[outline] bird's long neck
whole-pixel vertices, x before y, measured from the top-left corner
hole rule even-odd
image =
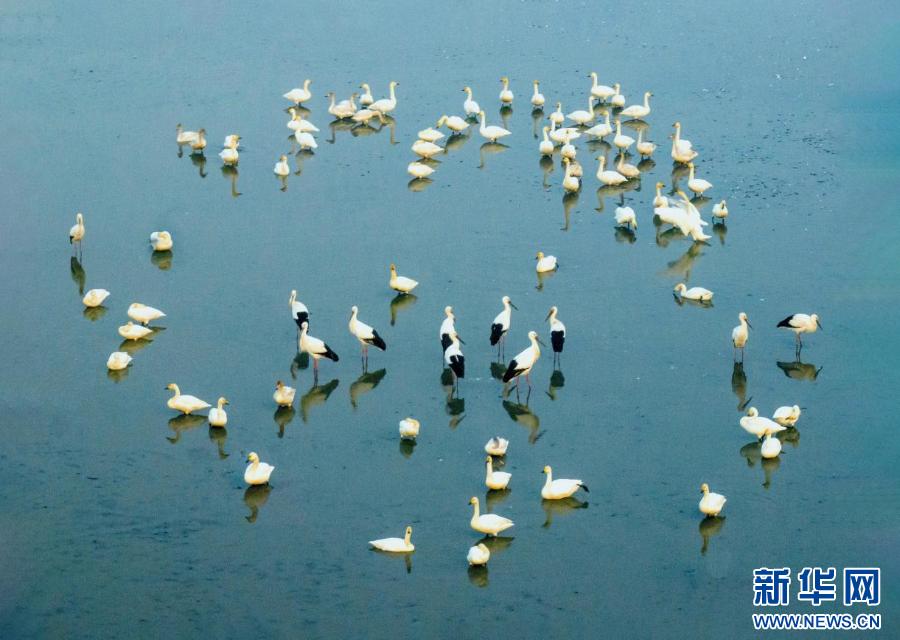
[[[548,131],[545,127],[543,130],[543,141],[546,142],[550,142],[548,135]]]
[[[395,85],[392,83],[390,86],[389,91],[390,99],[391,101],[395,101]]]
[[[591,75],[592,81],[592,89],[598,86],[598,77],[596,72],[593,72],[589,75]]]
[[[335,96],[333,92],[330,96],[330,108],[332,108],[333,109],[335,105]]]
[[[491,458],[488,458],[486,462],[486,472],[489,477],[493,472],[492,466],[492,462]]]
[[[606,160],[605,156],[601,156],[599,159],[599,164],[597,174],[598,176],[604,171],[605,167]]]
[[[649,93],[645,93],[644,98],[643,105],[645,108],[649,108],[649,99],[650,95]]]
[[[616,136],[621,135],[621,123],[618,119],[616,122]]]
[[[675,127],[675,131],[674,142],[676,145],[680,140],[680,132],[681,128],[680,123],[676,123]]]
[[[689,176],[689,180],[694,180],[695,176],[695,169],[693,165],[691,165],[690,168]]]
[[[406,545],[409,545],[411,541],[411,534],[412,534],[411,530],[407,530],[404,537],[404,541]]]
[[[540,349],[538,341],[537,343],[537,338],[535,337],[536,338],[531,338],[531,344],[535,354],[535,361],[540,355]]]
[[[545,487],[549,487],[552,483],[552,470],[548,470],[546,473]]]
[[[217,403],[217,407],[220,412],[223,408],[224,402],[224,400],[220,399]]]
[[[478,518],[480,514],[479,504],[477,500],[473,504],[473,520]]]
[[[311,81],[310,79],[306,79],[304,82],[303,89],[304,87],[304,91],[308,91]]]
[[[534,83],[533,84],[533,96],[537,96],[539,92],[538,89],[538,83],[536,82]]]
[[[178,396],[181,395],[180,392],[178,385],[174,384],[171,386],[173,387],[172,389],[174,396]]]
[[[296,300],[296,292],[292,291],[290,296],[289,303],[292,307]],[[284,157],[282,157],[282,160],[284,160]]]

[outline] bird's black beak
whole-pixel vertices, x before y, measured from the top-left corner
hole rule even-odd
[[[818,320],[816,320],[816,325],[817,323],[818,328],[824,331],[824,329]]]
[[[748,320],[747,322],[748,328],[752,329],[753,328],[750,322]]]
[[[518,310],[518,308],[515,304],[510,301],[510,306],[515,309]]]

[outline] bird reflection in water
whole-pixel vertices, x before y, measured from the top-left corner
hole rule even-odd
[[[433,180],[429,178],[425,177],[426,178],[413,178],[407,183],[407,187],[410,191],[415,192],[421,192],[428,188],[429,186],[433,184]]]
[[[107,369],[107,378],[117,384],[125,380],[129,376],[130,367],[120,370],[113,370]]]
[[[557,394],[558,390],[563,388],[565,384],[565,378],[561,370],[555,369],[551,375],[549,383],[548,389],[545,393],[554,401],[557,399]]]
[[[191,153],[190,156],[191,161],[194,166],[198,168],[198,173],[201,178],[205,178],[207,175],[205,168],[207,160],[203,153]]]
[[[478,544],[483,544],[490,550],[492,558],[496,554],[502,554],[511,545],[515,538],[512,536],[484,536],[483,538],[474,543],[474,547]]]
[[[411,574],[412,566],[412,557],[415,552],[403,553],[397,553],[375,549],[371,549],[371,552],[380,555],[397,560],[399,560],[398,556],[402,557],[407,574]]]
[[[170,270],[172,266],[173,253],[170,249],[165,251],[152,251],[150,258],[151,263],[161,270],[164,271]]]
[[[168,425],[171,430],[175,432],[175,437],[166,437],[170,443],[175,444],[180,440],[182,432],[194,429],[207,422],[206,416],[198,415],[183,414],[169,420]]]
[[[495,361],[490,364],[490,371],[492,378],[502,381],[502,380],[507,368],[507,366],[504,362],[500,361]]]
[[[221,168],[221,173],[225,178],[230,180],[231,188],[231,196],[235,198],[243,194],[237,190],[237,184],[239,173],[237,166],[233,165],[223,165]]]
[[[553,278],[556,274],[556,270],[551,271],[543,272],[536,272],[537,284],[535,288],[539,291],[543,290],[544,284],[547,279]]]
[[[638,162],[637,167],[643,174],[649,173],[656,165],[655,161],[649,157],[645,158]]]
[[[572,209],[576,207],[579,199],[580,191],[565,193],[562,199],[564,218],[564,224],[561,228],[562,231],[568,231],[570,227],[570,218]]]
[[[458,392],[458,388],[455,377],[450,369],[444,369],[441,375],[441,383],[446,395],[445,412],[451,417],[448,425],[451,429],[455,429],[462,421],[465,417],[465,398],[457,397]]]
[[[543,177],[542,186],[544,190],[550,190],[551,184],[547,181],[555,169],[555,164],[552,157],[541,155],[539,162],[539,166],[543,173]]]
[[[540,137],[543,125],[544,116],[543,107],[534,107],[531,112],[532,123],[533,125],[532,130],[533,138],[537,139]]]
[[[306,370],[309,366],[309,357],[308,353],[298,351],[292,360],[290,367],[290,371],[292,378],[296,381],[299,370]],[[299,350],[299,343],[298,348]]]
[[[453,151],[457,151],[463,148],[464,145],[468,142],[471,137],[471,127],[464,132],[451,134],[446,140],[444,147],[446,153]]]
[[[227,438],[227,429],[223,427],[213,427],[211,426],[208,431],[208,434],[210,441],[215,442],[217,446],[218,456],[220,460],[223,460],[230,456],[224,449]]]
[[[719,534],[725,523],[725,517],[717,516],[718,517],[706,516],[700,523],[698,529],[702,539],[701,555],[705,555],[708,549],[709,542],[710,538]]]
[[[274,421],[279,428],[278,435],[279,438],[283,438],[286,426],[292,421],[295,415],[295,409],[291,406],[279,406],[273,416]]]
[[[624,206],[624,194],[627,190],[625,184],[621,185],[603,185],[597,189],[596,194],[598,201],[598,206],[594,209],[598,212],[603,212],[605,209],[605,200],[608,198],[613,199],[618,197],[620,202],[616,203],[620,206]]]
[[[83,317],[84,317],[92,322],[94,322],[100,319],[105,315],[107,311],[106,307],[101,305],[96,307],[85,307],[83,311]]]
[[[418,299],[416,295],[412,294],[407,294],[399,293],[391,300],[390,307],[390,312],[391,318],[390,323],[393,327],[396,323],[397,317],[399,312],[407,309],[415,304]]]
[[[512,420],[518,424],[528,429],[529,433],[528,440],[530,444],[534,444],[544,432],[539,433],[540,423],[539,417],[533,413],[527,405],[503,400],[502,405]]]
[[[674,279],[680,279],[686,283],[690,281],[691,272],[695,265],[696,260],[705,254],[701,250],[706,246],[703,241],[692,242],[685,253],[675,260],[667,263],[667,267],[661,274]],[[680,233],[676,228],[671,229],[680,236]]]
[[[618,225],[614,227],[614,235],[616,242],[622,243],[633,244],[636,240],[636,234],[634,230],[628,227]]]
[[[783,371],[787,377],[796,380],[800,380],[815,381],[823,367],[816,367],[815,365],[801,362],[799,352],[794,362],[782,362],[780,361],[776,363],[779,369]]]
[[[406,458],[410,458],[415,449],[418,440],[405,438],[399,438],[399,450],[401,454]]]
[[[757,442],[752,442],[743,446],[739,451],[740,455],[746,459],[748,467],[755,467],[756,463],[759,462],[763,471],[764,477],[763,488],[769,489],[773,475],[780,465],[781,456],[767,459],[761,457],[761,443]]]
[[[323,404],[327,401],[332,392],[336,389],[339,383],[339,379],[334,379],[324,385],[319,385],[315,384],[301,397],[300,401],[301,417],[304,423],[308,422],[309,413],[312,408]]]
[[[725,242],[725,238],[727,234],[728,230],[727,225],[723,223],[716,222],[714,218],[712,229],[713,233],[719,238],[720,244],[724,246]]]
[[[785,430],[777,433],[776,436],[783,444],[791,444],[793,448],[799,447],[800,433],[796,427],[789,427]]]
[[[363,373],[356,381],[350,384],[349,392],[351,404],[354,410],[358,408],[358,401],[361,396],[375,389],[381,381],[386,376],[386,370],[384,368],[376,371]]]
[[[331,121],[328,125],[331,133],[331,137],[325,140],[330,144],[336,144],[336,134],[339,132],[346,132],[352,135],[352,131],[356,124],[355,122],[349,119],[339,119]]]
[[[499,110],[499,114],[502,123],[502,127],[510,131],[510,126],[509,122],[511,117],[513,114],[513,107],[509,105],[503,105]]]
[[[678,162],[674,162],[670,180],[671,188],[668,195],[675,196],[677,193],[681,188],[678,184],[679,180],[687,178],[690,170],[687,164],[683,164]]]
[[[268,483],[264,485],[259,485],[249,486],[245,491],[243,498],[246,506],[250,511],[249,515],[244,518],[251,524],[257,520],[259,509],[265,505],[267,501],[272,488]]]
[[[479,170],[485,168],[486,156],[499,154],[505,151],[509,148],[507,145],[497,142],[491,142],[489,141],[482,144],[479,150],[480,162],[478,166]]]
[[[486,512],[492,512],[499,506],[508,499],[512,492],[509,488],[505,490],[490,490],[486,491],[484,501]],[[502,460],[502,458],[494,458],[498,466]]]
[[[586,501],[582,501],[572,496],[559,500],[552,500],[542,499],[541,504],[545,514],[545,520],[541,527],[545,528],[549,528],[552,524],[554,517],[560,517],[573,511],[579,509],[586,509],[590,504]]]
[[[76,284],[80,296],[84,297],[86,278],[86,273],[82,266],[82,264],[76,256],[72,256],[70,259],[70,270],[72,281]]]
[[[485,565],[480,565],[476,566],[470,565],[468,568],[468,577],[471,584],[477,587],[482,588],[489,586],[489,578],[488,567]]]
[[[680,307],[687,305],[706,309],[713,308],[714,304],[712,300],[696,300],[685,298],[677,294],[677,292],[673,292],[673,297],[676,304]]]
[[[734,362],[731,380],[731,388],[738,400],[737,411],[743,413],[752,399],[746,397],[747,391],[747,379],[742,362]]]

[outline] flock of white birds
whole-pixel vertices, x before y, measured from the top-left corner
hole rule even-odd
[[[611,163],[605,155],[598,156],[597,181],[610,188],[641,179],[641,168],[627,162],[632,144],[642,159],[652,157],[658,145],[643,139],[652,93],[644,92],[642,102],[627,106],[619,84],[599,85],[597,73],[590,73],[591,84],[585,97],[586,109],[564,114],[560,101],[549,117],[537,149],[542,156],[552,157],[559,151],[565,170],[562,187],[567,193],[580,191],[584,174],[574,142],[581,136],[601,141],[610,135],[619,155]],[[434,126],[420,131],[411,149],[420,158],[406,167],[415,180],[425,180],[436,171],[428,161],[446,149],[438,144],[446,127],[456,137],[478,122],[478,134],[493,144],[513,134],[499,125],[490,125],[471,88],[466,85],[463,115],[442,115]],[[697,242],[709,239],[702,229],[708,224],[683,190],[672,187],[677,199],[662,195],[663,183],[657,182],[652,214]],[[367,83],[360,84],[362,91],[339,103],[331,92],[328,113],[337,120],[350,120],[364,126],[377,117],[382,123],[397,107],[396,82],[390,82],[388,97],[375,100]],[[782,452],[778,433],[795,427],[802,410],[796,405],[777,408],[771,419],[762,416],[751,406],[740,420],[740,426],[760,441],[762,458],[775,458]],[[316,382],[320,358],[338,362],[339,356],[322,340],[309,334],[309,311],[292,290],[289,300],[291,317],[298,327],[298,350],[312,358]],[[312,98],[310,79],[283,95],[292,104],[288,126],[301,150],[315,150],[317,127],[305,117],[310,113],[300,106]],[[439,333],[444,362],[456,381],[465,377],[465,359],[452,308],[447,305]],[[187,415],[209,409],[208,418],[211,427],[225,427],[227,398],[219,397],[216,408],[194,395],[184,394],[174,382],[166,387],[174,394],[167,401],[168,408]],[[695,163],[700,153],[682,135],[680,122],[673,124],[671,158],[689,169],[688,189],[698,197],[714,187],[709,181],[695,176]],[[135,301],[127,309],[129,321],[117,330],[125,340],[143,341],[155,331],[148,325],[167,314],[156,308]],[[509,441],[496,436],[485,444],[485,486],[492,491],[507,491],[512,474],[493,468],[506,457]],[[530,373],[540,357],[542,341],[535,330],[528,333],[529,346],[510,360],[502,379],[505,384],[525,378],[530,390]],[[358,306],[352,306],[348,330],[360,344],[365,367],[370,346],[383,351],[388,347],[376,329],[360,320]],[[551,466],[544,466],[545,482],[540,492],[543,500],[561,500],[588,488],[581,479],[554,479]],[[481,513],[478,498],[472,497],[471,529],[493,537],[515,525],[512,520],[493,513]],[[502,309],[491,324],[490,342],[502,355],[515,306],[507,295],[502,297]],[[821,328],[817,314],[793,314],[776,324],[795,333],[798,351],[802,346],[801,335]],[[251,451],[243,478],[248,485],[267,485],[275,468]],[[546,318],[555,360],[564,349],[566,330],[554,305]],[[371,540],[372,548],[395,553],[413,552],[412,527],[406,526],[404,537]],[[719,517],[727,499],[702,483],[699,510],[709,518]],[[189,146],[194,154],[202,154],[207,145],[206,130],[188,131],[177,125],[177,145]],[[739,351],[742,361],[751,326],[746,313],[741,312],[731,335],[736,360]],[[713,291],[678,283],[673,292],[682,299],[702,304],[712,301]],[[390,264],[388,286],[402,296],[410,293],[420,284],[415,279],[399,275],[395,264]],[[238,164],[241,135],[228,134],[219,155],[226,166]],[[296,390],[277,381],[273,401],[280,407],[293,407]],[[163,229],[150,235],[152,251],[164,252],[173,249],[173,237]],[[411,416],[399,422],[400,438],[414,441],[420,434],[420,422]],[[621,206],[615,212],[616,225],[636,229],[638,216],[631,207]],[[467,551],[469,565],[486,565],[491,551],[481,542]],[[68,240],[80,251],[85,234],[84,215],[78,212]],[[111,292],[100,288],[87,291],[82,300],[86,308],[101,307]],[[132,356],[122,350],[111,353],[106,366],[115,372],[131,366]],[[537,252],[535,269],[540,274],[560,268],[556,257]],[[502,108],[511,106],[515,98],[508,77],[502,77],[499,99]],[[536,79],[530,101],[536,115],[543,111],[546,100]],[[729,213],[724,199],[711,210],[715,223],[723,224]],[[273,172],[284,180],[291,172],[286,155],[281,155]],[[637,140],[622,133],[623,124],[639,130]]]

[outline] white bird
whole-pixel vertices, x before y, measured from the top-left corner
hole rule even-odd
[[[813,333],[822,328],[817,314],[807,315],[808,314],[797,313],[789,316],[778,323],[777,327],[791,330],[795,333],[798,349],[802,344],[801,333]]]
[[[153,250],[159,252],[171,250],[173,247],[173,241],[170,232],[164,230],[151,233],[149,240]]]
[[[718,203],[713,205],[712,210],[712,216],[716,221],[724,223],[729,214],[725,198]]]
[[[531,99],[531,104],[536,108],[544,107],[545,102],[545,98],[543,94],[539,92],[539,81],[534,79],[533,84],[533,93]]]
[[[601,139],[613,132],[613,129],[610,123],[610,114],[608,110],[604,113],[604,122],[596,124],[585,131],[586,135]]]
[[[390,264],[390,277],[389,284],[390,288],[402,294],[409,294],[418,286],[418,282],[410,278],[403,276],[398,276],[395,264]]]
[[[167,316],[161,310],[136,302],[130,305],[127,311],[127,315],[133,320],[146,326],[147,325],[154,320]]]
[[[614,94],[610,100],[610,104],[615,108],[621,108],[625,106],[626,98],[621,92],[621,87],[620,83],[614,83]]]
[[[415,546],[411,543],[412,527],[407,525],[404,538],[398,538],[394,537],[369,541],[369,544],[374,548],[383,551],[395,553],[407,553],[415,551]]]
[[[457,381],[465,377],[465,358],[460,346],[460,340],[455,330],[449,334],[450,343],[444,351],[444,363],[453,373]]]
[[[426,164],[416,161],[409,164],[407,168],[407,172],[416,179],[422,179],[427,177],[434,173],[434,169]]]
[[[366,83],[362,83],[359,88],[363,89],[363,93],[359,97],[360,105],[367,107],[374,102],[374,98],[371,92],[370,86]]]
[[[167,385],[166,389],[173,391],[173,396],[167,400],[167,406],[171,409],[179,411],[189,416],[193,412],[209,408],[210,404],[192,395],[181,394],[179,387],[174,382]]]
[[[734,349],[741,349],[742,354],[749,337],[749,329],[752,328],[748,320],[748,315],[744,312],[739,312],[739,325],[733,328],[731,335]]]
[[[279,161],[275,165],[273,170],[275,174],[281,177],[287,177],[290,173],[290,167],[288,163],[286,155],[281,155]]]
[[[179,122],[176,127],[176,141],[179,145],[183,145],[188,144],[196,140],[198,136],[198,132],[194,131],[189,131],[183,130],[182,126]]]
[[[318,145],[314,137],[311,133],[297,130],[294,135],[295,139],[301,150],[306,149],[316,149]]]
[[[567,114],[567,118],[571,120],[579,125],[586,126],[589,122],[593,120],[595,116],[592,96],[588,96],[588,110],[577,110]]]
[[[556,106],[556,110],[549,115],[548,117],[552,124],[557,126],[562,125],[565,120],[565,115],[562,109],[562,103],[557,101]]]
[[[236,165],[239,161],[239,153],[237,149],[240,137],[234,134],[228,138],[231,138],[230,144],[219,152],[219,156],[225,165]]]
[[[608,170],[605,168],[606,162],[605,156],[598,156],[599,165],[596,174],[598,180],[605,185],[610,186],[614,186],[622,184],[628,181],[626,177],[617,171],[613,170]]]
[[[357,108],[355,101],[357,94],[353,92],[349,99],[343,100],[339,102],[335,103],[336,97],[334,92],[328,92],[327,97],[331,100],[327,111],[336,118],[340,120],[350,118],[357,112]]]
[[[797,404],[792,406],[782,406],[776,409],[773,415],[773,420],[782,426],[791,427],[795,426],[801,414],[801,409]]]
[[[136,325],[130,321],[125,325],[123,325],[118,328],[118,334],[127,340],[139,340],[153,333],[153,330],[144,326]]]
[[[643,140],[644,129],[640,129],[638,133],[638,138],[636,144],[636,149],[642,158],[651,156],[658,146],[655,143]]]
[[[551,467],[548,465],[543,468],[543,472],[547,477],[544,485],[541,491],[542,498],[548,500],[557,500],[567,498],[571,496],[581,488],[588,492],[590,491],[581,479],[561,479],[553,480]]]
[[[470,548],[467,554],[467,561],[470,566],[482,566],[487,564],[490,558],[490,549],[483,543],[478,543],[480,544],[470,547]]]
[[[225,138],[223,144],[223,148],[228,148],[233,146],[236,150],[240,145],[241,136],[237,134],[228,134]]]
[[[635,165],[625,162],[625,155],[620,153],[616,169],[619,173],[629,179],[634,179],[640,177],[641,172]]]
[[[444,308],[445,317],[440,325],[439,336],[441,344],[442,352],[446,350],[452,342],[451,335],[456,333],[455,326],[455,316],[452,307],[448,305]]]
[[[499,99],[503,105],[511,105],[513,101],[514,97],[513,92],[509,88],[509,81],[508,77],[504,76],[500,80],[502,84],[502,89],[499,95]]]
[[[126,369],[132,361],[132,356],[125,352],[117,351],[111,353],[107,361],[108,370],[117,371]]]
[[[492,513],[480,514],[478,497],[473,496],[469,501],[473,506],[473,515],[470,521],[471,528],[479,532],[492,536],[496,536],[503,531],[510,528],[514,525],[513,521],[507,518]]]
[[[499,457],[505,456],[509,445],[509,440],[496,436],[490,439],[486,444],[484,448],[486,453],[492,456]]]
[[[507,489],[509,482],[511,478],[511,474],[507,472],[497,471],[493,471],[492,458],[489,454],[486,458],[486,471],[485,484],[489,490],[503,490]]]
[[[706,302],[712,300],[713,292],[702,287],[695,287],[687,288],[684,283],[678,283],[674,288],[674,292],[680,294],[680,297],[686,299]]]
[[[304,131],[314,133],[319,131],[319,129],[309,121],[304,119],[294,107],[290,107],[289,111],[291,115],[291,120],[287,123],[287,127],[294,131]]]
[[[643,105],[639,104],[632,105],[624,109],[619,115],[635,119],[641,119],[650,114],[651,109],[649,105],[649,99],[653,94],[649,91],[644,93]]]
[[[569,158],[564,158],[563,161],[565,165],[565,172],[562,183],[563,188],[567,192],[575,192],[579,190],[582,182],[574,175],[574,168]]]
[[[107,290],[98,288],[87,291],[82,300],[83,304],[87,307],[92,308],[99,307],[111,293]]]
[[[693,149],[691,141],[681,137],[681,123],[676,121],[673,125],[675,132],[673,140],[671,155],[675,161],[684,164],[689,163],[699,155],[697,151]]]
[[[227,414],[223,407],[230,402],[224,397],[219,397],[216,407],[210,409],[208,413],[208,419],[210,426],[220,428],[226,427],[227,422]]]
[[[189,142],[193,153],[202,153],[207,145],[206,134],[206,130],[202,127],[197,133],[197,137]]]
[[[515,378],[518,386],[519,378],[524,375],[530,387],[530,381],[529,374],[541,355],[539,344],[540,340],[536,332],[531,331],[527,334],[531,344],[512,359],[509,364],[506,371],[503,376],[503,382],[506,383]]]
[[[440,131],[434,128],[429,127],[425,129],[420,131],[419,131],[417,135],[419,140],[423,140],[427,142],[434,143],[438,140],[444,137],[444,134]]]
[[[668,199],[661,193],[661,189],[664,187],[664,183],[658,181],[655,186],[656,186],[656,195],[653,201],[653,207],[655,208],[668,207],[669,205]]]
[[[296,389],[286,385],[281,380],[277,380],[275,387],[275,390],[273,394],[273,398],[277,405],[281,407],[287,407],[292,406],[295,398]]]
[[[549,322],[550,329],[551,343],[555,358],[563,351],[566,334],[566,327],[558,318],[558,307],[552,305],[545,320]]]
[[[429,159],[445,150],[441,147],[431,142],[419,139],[410,147],[413,152],[421,157]]]
[[[445,125],[452,131],[455,133],[460,133],[466,130],[471,124],[459,116],[453,115],[451,116],[443,115],[436,125],[439,127]]]
[[[517,309],[508,296],[503,296],[501,300],[503,305],[503,309],[494,319],[491,326],[491,330],[490,343],[492,346],[497,345],[501,338],[505,339],[505,335],[509,330],[511,322],[511,311],[513,308]]]
[[[692,162],[688,164],[690,172],[689,173],[688,188],[696,194],[700,195],[711,188],[714,185],[705,179],[695,178],[695,166]]]
[[[407,417],[399,422],[399,432],[401,439],[415,440],[419,434],[420,428],[420,423],[418,420],[411,417]]]
[[[564,140],[564,143],[561,149],[560,154],[562,158],[571,160],[575,159],[577,154],[577,150],[575,146],[570,142],[572,138],[570,133],[566,133]]]
[[[636,215],[634,209],[630,207],[617,207],[615,211],[615,220],[618,226],[628,226],[636,229],[637,227]]]
[[[759,416],[757,409],[751,406],[747,411],[746,415],[740,418],[739,423],[744,430],[759,439],[761,439],[765,436],[777,433],[787,428],[765,417]]]
[[[615,127],[616,134],[613,139],[613,144],[619,149],[624,152],[634,143],[634,139],[631,137],[621,133],[621,122],[618,117],[615,122]]]
[[[314,376],[317,380],[318,361],[323,357],[331,360],[335,362],[339,362],[339,356],[323,341],[308,334],[308,323],[304,322],[301,327],[299,343],[300,351],[308,354],[313,358],[314,368]]]
[[[699,510],[705,515],[714,517],[719,515],[726,502],[726,498],[722,495],[715,493],[711,493],[707,484],[703,483],[701,486],[701,493],[704,495],[699,504]]]
[[[592,86],[590,92],[592,96],[604,101],[606,101],[614,95],[617,91],[617,90],[605,85],[598,84],[598,74],[595,72],[591,72],[589,76],[592,80]]]
[[[545,256],[543,252],[539,251],[536,255],[536,271],[539,273],[554,271],[558,268],[557,259],[555,256],[549,255]]]
[[[549,132],[549,136],[551,140],[558,144],[564,144],[568,138],[569,141],[574,140],[580,137],[580,132],[576,129],[571,127],[557,128],[557,125],[554,121]]]
[[[354,122],[364,124],[362,125],[367,125],[371,119],[378,117],[382,124],[385,122],[382,113],[366,108],[364,108],[356,111],[351,117]]]
[[[777,457],[782,450],[782,445],[779,439],[770,435],[767,435],[762,443],[760,451],[762,458],[769,459]]]
[[[678,194],[681,200],[674,202],[676,208],[680,208],[683,211],[682,224],[678,225],[683,233],[691,236],[694,241],[706,241],[711,237],[703,232],[702,227],[708,226],[708,223],[702,219],[699,211],[695,205],[691,202],[683,191],[679,190]]]
[[[386,343],[374,328],[364,323],[358,319],[358,307],[355,305],[351,307],[351,314],[348,326],[350,332],[359,342],[361,346],[363,359],[367,362],[368,358],[368,350],[369,346],[373,346],[383,351],[386,351]]]
[[[464,103],[464,111],[467,117],[478,116],[481,110],[479,104],[473,98],[473,93],[471,87],[465,86],[462,91],[468,95]]]
[[[511,132],[502,127],[495,125],[486,125],[486,116],[484,111],[480,111],[481,124],[479,130],[480,135],[491,142],[495,142],[499,139],[511,135]]]
[[[555,146],[553,142],[549,139],[548,135],[549,127],[545,126],[542,129],[543,134],[543,138],[539,145],[539,154],[547,156],[552,156]]]
[[[76,223],[70,228],[69,237],[70,245],[76,242],[80,243],[84,237],[85,231],[83,213],[79,212],[76,215]]]
[[[257,485],[263,485],[267,484],[275,467],[267,463],[260,462],[258,455],[254,452],[250,452],[246,460],[250,463],[245,470],[244,477],[245,483],[252,486]]]
[[[310,79],[306,79],[303,84],[303,88],[294,88],[282,96],[297,105],[309,100],[312,96],[311,92],[309,88],[311,81]]]
[[[383,115],[389,113],[395,109],[397,105],[397,100],[395,94],[395,87],[400,84],[396,81],[391,81],[389,85],[389,98],[383,98],[376,101],[369,105],[368,108],[373,111],[379,112]]]

